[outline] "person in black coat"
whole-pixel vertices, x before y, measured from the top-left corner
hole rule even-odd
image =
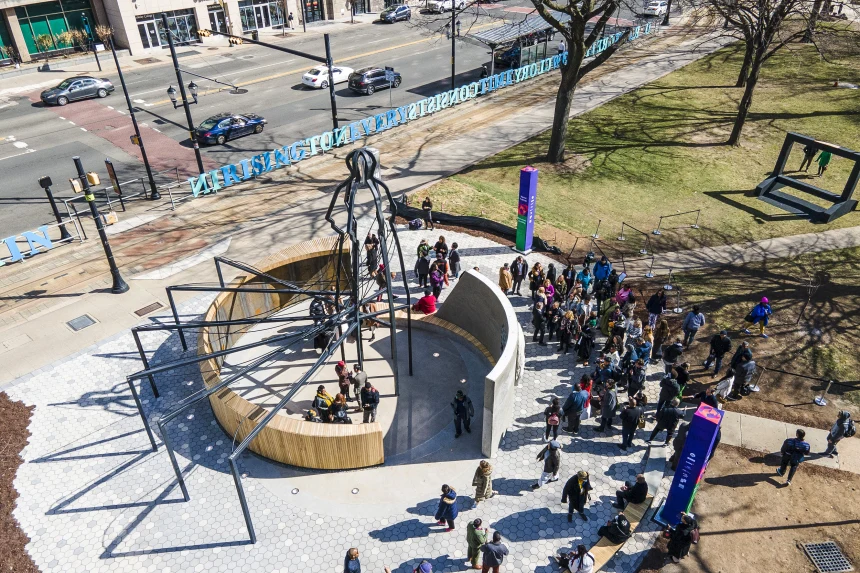
[[[649,324],[653,330],[656,326],[657,319],[665,312],[667,301],[665,292],[663,288],[661,288],[650,297],[646,304],[646,308],[649,313]]]
[[[677,398],[673,398],[670,403],[657,413],[657,422],[649,438],[648,443],[653,442],[656,436],[663,430],[667,430],[666,445],[671,441],[678,423],[683,417],[683,412],[678,407],[681,401]]]
[[[750,348],[748,341],[744,340],[738,347],[734,353],[730,362],[730,367],[736,371],[745,356],[749,361],[754,357]]]
[[[698,524],[691,514],[681,512],[681,520],[678,525],[670,530],[670,536],[667,548],[672,561],[677,564],[681,558],[685,557],[688,553],[692,543],[692,534],[694,530],[698,529]]]
[[[429,287],[428,281],[428,277],[430,273],[430,261],[428,257],[420,257],[417,262],[416,267],[416,271],[418,275],[419,286],[427,288]]]
[[[643,408],[638,406],[634,396],[630,395],[627,406],[622,411],[620,415],[621,421],[621,426],[622,440],[619,446],[623,451],[632,446],[633,438],[638,427],[639,420],[643,413]]]
[[[628,396],[636,396],[640,391],[644,390],[646,378],[646,370],[644,360],[639,358],[628,371],[627,375],[628,383]]]
[[[681,394],[681,387],[677,380],[669,374],[662,379],[660,383],[660,391],[655,415],[671,400]]]
[[[631,524],[622,511],[614,518],[598,529],[598,535],[606,538],[613,543],[618,544],[624,543],[631,535]]]
[[[722,330],[719,334],[713,336],[710,341],[710,351],[709,355],[703,364],[705,369],[710,368],[711,363],[714,363],[714,371],[713,376],[717,376],[722,365],[723,358],[731,349],[731,341],[726,330]]]
[[[584,513],[584,506],[589,496],[589,492],[593,489],[590,483],[588,472],[582,470],[568,480],[564,487],[562,495],[561,503],[568,503],[568,522],[572,522],[572,515],[574,510],[578,512],[583,520],[588,521],[588,517]]]
[[[622,510],[630,503],[637,504],[642,503],[646,500],[648,493],[648,486],[644,474],[637,474],[635,482],[626,481],[624,486],[616,491],[616,502],[611,505]]]
[[[518,256],[510,265],[510,270],[513,280],[512,292],[515,292],[517,295],[522,296],[520,291],[523,280],[525,279],[528,273],[529,269],[527,261],[522,256]]]
[[[668,375],[672,369],[681,356],[684,351],[684,347],[680,338],[676,338],[675,342],[670,345],[666,345],[663,350],[662,354],[665,371]]]
[[[544,338],[546,330],[546,317],[542,302],[536,302],[532,310],[532,324],[534,327],[533,342],[538,342],[539,337],[539,345],[546,345]]]

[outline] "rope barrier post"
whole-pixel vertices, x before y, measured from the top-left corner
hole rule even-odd
[[[592,239],[599,239],[599,235],[598,233],[601,222],[600,218],[598,221],[598,223],[595,232],[591,235]]]
[[[832,380],[828,380],[825,388],[821,395],[813,399],[813,401],[816,405],[821,406],[827,406],[827,401],[825,397],[829,390],[833,382]]]
[[[751,392],[758,392],[761,390],[760,385],[761,380],[765,373],[766,373],[767,369],[766,367],[762,366],[758,376],[755,383],[751,386],[749,388]]]
[[[660,216],[658,223],[657,228],[652,231],[653,236],[654,235],[661,235],[661,233],[660,228],[662,224],[663,216]]]
[[[696,211],[697,215],[696,220],[694,224],[690,226],[694,229],[699,229],[698,221],[700,216],[701,209],[699,209]]]
[[[668,276],[668,283],[663,286],[664,290],[669,291],[673,290],[672,282],[673,274],[673,269],[669,269]]]
[[[673,313],[677,314],[681,314],[683,312],[683,308],[681,305],[681,295],[680,288],[676,288],[678,289],[675,289],[676,295],[676,304],[677,306],[673,309]]]
[[[645,235],[645,243],[641,249],[639,250],[639,254],[643,255],[647,255],[650,245],[650,237],[647,235]]]
[[[655,258],[652,254],[651,261],[648,272],[645,275],[646,278],[654,278],[653,267]]]
[[[624,230],[625,224],[626,223],[622,222],[621,231],[621,233],[619,237],[617,237],[617,240],[621,241],[625,241],[626,239],[624,236]]]

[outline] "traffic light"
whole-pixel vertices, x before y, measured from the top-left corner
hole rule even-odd
[[[208,37],[212,35],[211,31],[207,29],[198,29],[198,35],[201,37]]]

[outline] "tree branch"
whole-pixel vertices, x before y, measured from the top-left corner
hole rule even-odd
[[[617,42],[599,54],[589,62],[581,66],[579,73],[577,77],[577,82],[582,79],[582,77],[599,66],[612,56],[627,40],[630,34],[630,29],[628,28],[622,35]]]

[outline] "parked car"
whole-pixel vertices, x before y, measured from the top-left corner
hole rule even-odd
[[[72,101],[96,97],[103,98],[115,90],[113,84],[107,78],[96,78],[88,76],[79,76],[66,79],[55,87],[42,91],[40,96],[43,103],[50,105],[58,105],[63,106]]]
[[[441,13],[454,10],[455,0],[428,0],[427,5],[427,9],[431,12]],[[465,5],[465,0],[456,0],[456,8],[461,11]]]
[[[327,66],[322,65],[312,68],[302,76],[302,83],[307,86],[314,88],[328,88],[329,82],[328,70]],[[332,75],[335,84],[346,82],[354,70],[352,68],[339,66],[332,68]]]
[[[244,136],[253,133],[257,134],[263,131],[266,120],[260,116],[252,113],[241,114],[221,113],[205,120],[197,127],[196,132],[198,142],[206,144],[223,144],[228,140]]]
[[[668,10],[668,6],[667,1],[661,0],[653,0],[645,7],[644,11],[644,15],[660,16],[666,14]]]
[[[349,78],[349,88],[353,91],[370,95],[374,93],[377,89],[392,87],[397,88],[400,84],[402,79],[400,74],[395,71],[393,82],[389,83],[386,78],[384,69],[379,67],[367,67],[355,71]]]
[[[411,20],[411,8],[407,5],[391,6],[380,13],[380,21],[389,23],[393,23],[402,20],[407,21]]]

